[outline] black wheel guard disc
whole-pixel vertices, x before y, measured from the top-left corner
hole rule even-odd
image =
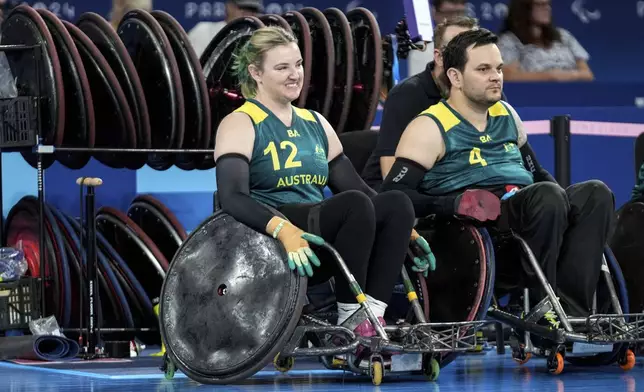
[[[437,261],[437,269],[428,275],[427,281],[430,303],[430,322],[455,322],[470,321],[475,319],[482,299],[486,272],[486,256],[481,237],[476,229],[454,219],[435,221],[432,229],[428,230],[421,226],[417,227],[417,231],[428,241]]]
[[[163,255],[158,249],[155,244],[139,226],[121,212],[110,207],[102,207],[97,212],[96,220],[97,228],[108,242],[122,257],[143,287],[149,298],[153,300],[159,296],[163,280],[168,267],[168,263]]]
[[[309,25],[311,36],[313,58],[316,60],[312,63],[310,87],[307,95],[306,108],[317,111],[326,118],[329,118],[329,113],[331,109],[335,79],[335,54],[334,45],[331,28],[327,20],[322,12],[314,8],[308,7],[300,10],[300,12],[306,19]]]
[[[46,9],[38,9],[39,13],[45,22],[53,38],[61,65],[65,96],[66,120],[63,144],[64,147],[71,147],[90,148],[94,147],[95,128],[94,111],[90,87],[84,67],[78,51],[70,35],[56,15]],[[56,159],[65,166],[71,169],[79,169],[85,166],[89,161],[91,154],[82,152],[55,152]]]
[[[31,50],[27,51],[7,52],[7,60],[16,84],[19,96],[25,96],[42,97],[39,101],[41,127],[44,144],[59,146],[63,143],[65,116],[64,84],[58,57],[53,40],[42,17],[32,7],[25,5],[16,6],[2,23],[1,45],[43,45],[40,65],[36,69],[35,53]],[[37,166],[37,155],[31,152],[22,152],[21,154],[27,163],[35,169]],[[46,154],[41,156],[43,169],[50,167],[55,161],[55,156]],[[34,118],[33,129],[37,129],[36,107],[34,107]]]
[[[127,212],[128,217],[132,219],[151,239],[159,248],[167,260],[172,260],[177,251],[182,243],[181,239],[168,218],[159,210],[150,204],[143,201],[135,201],[130,206]]]
[[[248,377],[263,368],[276,354],[292,333],[299,319],[306,290],[306,280],[291,272],[287,265],[285,251],[278,242],[245,226],[223,212],[217,212],[193,231],[179,250],[169,269],[162,291],[160,311],[162,338],[172,359],[185,374],[201,383],[228,383]]]
[[[161,26],[151,14],[141,9],[137,9],[128,12],[119,23],[118,34],[131,56],[141,81],[149,111],[155,114],[150,117],[152,148],[168,149],[181,147],[183,143],[185,123],[183,91],[176,58],[173,52],[169,41]],[[156,170],[166,170],[171,167],[174,162],[174,156],[170,154],[161,154],[153,153],[148,156],[148,166]]]

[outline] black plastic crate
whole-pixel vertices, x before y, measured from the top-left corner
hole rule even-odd
[[[5,149],[32,147],[37,144],[38,126],[35,101],[33,97],[29,96],[19,96],[14,98],[8,98],[0,99],[0,148]]]
[[[5,283],[0,283],[0,331],[4,331],[12,329],[28,329],[30,321],[41,317],[41,308],[40,296],[41,288],[39,278],[26,277],[19,280]]]

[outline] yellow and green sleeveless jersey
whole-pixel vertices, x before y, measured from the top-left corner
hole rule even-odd
[[[429,170],[425,173],[420,185],[420,191],[430,195],[442,195],[467,188],[507,185],[526,186],[534,182],[533,176],[524,166],[522,156],[517,145],[518,133],[514,119],[509,110],[501,100],[489,108],[487,127],[482,133],[449,106],[445,99],[441,101],[419,114],[419,116],[428,116],[437,123],[445,144],[445,155]]]
[[[255,138],[250,165],[250,194],[254,199],[274,207],[294,203],[317,203],[324,199],[323,190],[327,183],[328,175],[328,141],[323,127],[314,113],[309,110],[293,107],[292,125],[288,127],[267,108],[256,100],[248,99],[244,104],[234,111],[248,114],[254,124]]]

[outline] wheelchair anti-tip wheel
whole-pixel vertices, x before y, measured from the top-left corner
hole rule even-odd
[[[424,357],[423,372],[424,376],[430,381],[436,381],[440,374],[440,365],[438,361],[433,357],[426,355]]]
[[[562,373],[564,368],[564,359],[563,355],[559,352],[553,352],[548,358],[547,363],[548,371],[554,375],[558,375]]]
[[[276,370],[280,371],[278,372],[286,373],[291,370],[294,366],[295,360],[293,357],[283,357],[278,353],[275,357],[273,361],[273,364]]]

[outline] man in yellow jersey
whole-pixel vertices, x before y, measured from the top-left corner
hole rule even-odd
[[[533,170],[526,168],[520,149],[528,140],[520,118],[512,106],[501,100],[503,83],[503,61],[496,43],[498,38],[486,29],[462,32],[450,41],[443,53],[445,80],[450,90],[450,96],[419,114],[404,131],[396,151],[396,160],[382,186],[382,191],[401,189],[412,199],[417,218],[433,214],[462,216],[495,225],[503,222],[527,241],[568,314],[581,317],[591,314],[594,294],[599,281],[602,255],[614,209],[614,199],[611,191],[601,181],[589,181],[571,186],[566,189],[551,181],[534,182]],[[531,302],[535,304],[546,297],[526,259],[522,260],[524,273],[529,279],[527,285],[531,287]],[[517,275],[510,278],[517,284]]]

